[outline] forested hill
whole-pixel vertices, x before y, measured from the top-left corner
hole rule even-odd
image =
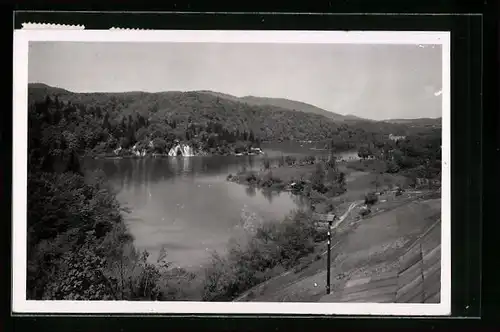
[[[42,101],[48,96],[57,97],[60,102],[69,102],[75,106],[84,107],[88,112],[102,116],[103,112],[108,113],[111,121],[121,121],[122,117],[134,117],[141,116],[147,118],[151,124],[157,123],[174,122],[182,127],[186,127],[190,124],[199,125],[205,127],[212,123],[221,123],[228,131],[251,132],[263,140],[273,140],[281,138],[303,140],[317,140],[327,138],[330,132],[338,127],[334,122],[322,116],[300,112],[294,112],[287,109],[269,105],[257,106],[214,96],[200,92],[178,92],[174,91],[155,93],[135,92],[115,93],[74,93],[61,89],[53,88],[40,84],[30,85],[29,92],[29,102]]]
[[[386,120],[386,122],[394,124],[404,124],[413,127],[419,126],[422,127],[435,127],[437,128],[442,126],[442,118],[440,117],[438,118],[428,118],[406,119],[394,119]]]
[[[38,114],[43,117],[52,112],[52,119],[64,118],[66,122],[75,121],[73,131],[78,129],[86,133],[81,143],[87,145],[85,150],[97,148],[100,152],[107,151],[117,146],[125,148],[138,143],[146,146],[154,139],[162,152],[177,140],[188,142],[197,150],[224,154],[234,152],[234,143],[244,142],[250,145],[257,144],[261,141],[294,140],[328,141],[340,150],[349,149],[374,141],[376,137],[390,134],[397,135],[407,135],[412,128],[406,124],[395,124],[365,120],[337,121],[318,114],[308,113],[268,104],[257,105],[241,101],[236,97],[218,93],[210,93],[205,91],[148,93],[144,92],[104,93],[76,93],[42,84],[30,84],[28,93],[30,105],[38,104]],[[50,106],[39,105],[49,102]],[[48,96],[53,102],[47,101]]]
[[[321,115],[336,121],[342,121],[346,118],[343,115],[328,111],[312,105],[302,102],[281,98],[267,98],[251,96],[241,97],[242,100],[251,104],[258,105],[271,105],[304,112],[309,113]]]
[[[320,115],[338,122],[343,121],[347,117],[336,113],[330,112],[310,104],[293,100],[281,98],[272,98],[251,96],[239,97],[218,92],[210,91],[199,91],[199,92],[225,99],[237,102],[241,102],[256,106],[273,106],[289,110]]]

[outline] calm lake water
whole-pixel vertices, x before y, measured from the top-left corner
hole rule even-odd
[[[245,215],[254,214],[265,220],[280,220],[301,205],[298,198],[286,192],[271,194],[226,181],[228,173],[235,173],[244,165],[249,168],[261,168],[261,157],[212,156],[208,157],[197,156],[184,158],[169,157],[161,158],[94,160],[87,165],[91,168],[101,168],[117,191],[119,201],[132,211],[125,218],[130,231],[134,237],[137,249],[150,251],[150,259],[155,261],[162,246],[166,249],[168,259],[178,266],[189,268],[197,268],[208,261],[211,251],[216,250],[222,254],[226,250],[229,239],[241,231],[241,221]],[[276,151],[270,151],[270,155],[277,155]]]

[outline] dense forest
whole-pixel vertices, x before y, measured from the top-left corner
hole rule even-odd
[[[381,140],[389,134],[408,135],[413,128],[405,125],[363,120],[354,120],[338,122],[320,115],[269,105],[255,105],[228,99],[206,92],[175,92],[153,93],[134,92],[120,93],[74,93],[40,84],[31,84],[29,88],[29,102],[34,112],[48,114],[56,120],[64,117],[66,130],[79,138],[79,149],[87,154],[99,155],[109,153],[120,146],[124,149],[121,153],[126,153],[127,149],[135,145],[137,149],[145,149],[149,152],[164,153],[173,146],[176,141],[188,143],[197,153],[228,154],[240,152],[254,146],[258,147],[260,142],[289,140],[323,142],[331,144],[339,151],[352,149],[376,140]]]

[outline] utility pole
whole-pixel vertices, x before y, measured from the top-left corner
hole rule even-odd
[[[330,294],[330,290],[331,280],[330,282],[331,275],[330,277],[331,271],[331,244],[331,229],[333,218],[328,220],[328,231],[327,236],[328,234],[327,247],[327,281],[326,290],[327,294]]]
[[[330,273],[331,267],[331,233],[332,223],[336,216],[333,214],[322,214],[314,213],[313,216],[314,220],[326,222],[328,222],[327,239],[327,273],[326,290],[326,294],[330,294],[330,284],[331,284],[330,280],[331,272]]]

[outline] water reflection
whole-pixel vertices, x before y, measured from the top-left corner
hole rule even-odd
[[[263,189],[262,192],[263,196],[270,202],[268,203],[272,203],[273,199],[273,191],[267,189]]]
[[[189,267],[206,261],[210,251],[217,250],[222,252],[226,249],[228,240],[234,235],[236,225],[240,223],[243,211],[256,215],[265,220],[280,220],[291,211],[301,207],[289,193],[280,194],[276,192],[264,191],[226,181],[226,176],[230,173],[235,174],[240,167],[254,168],[260,166],[259,157],[250,157],[227,157],[153,158],[110,160],[92,160],[86,165],[90,168],[101,168],[117,191],[120,202],[130,208],[131,213],[125,217],[130,231],[134,237],[136,246],[141,250],[146,249],[152,252],[150,258],[155,259],[162,246],[168,248],[168,259],[182,266]]]
[[[256,188],[252,186],[247,186],[246,190],[246,194],[250,197],[252,197],[256,196]]]

